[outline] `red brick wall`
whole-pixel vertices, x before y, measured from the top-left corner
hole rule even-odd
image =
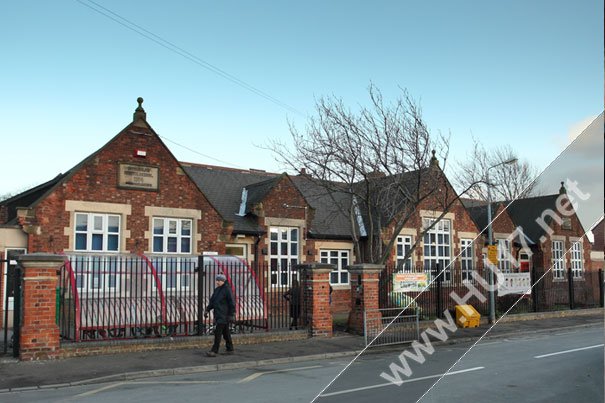
[[[2,205],[0,205],[0,224],[5,224],[8,220],[8,209],[6,206]]]
[[[299,254],[301,258],[300,263],[312,263],[314,254],[310,255],[306,251],[314,249],[314,240],[303,240],[312,218],[313,211],[309,207],[305,199],[293,183],[289,176],[284,175],[278,183],[266,196],[262,202],[262,215],[265,217],[277,217],[287,219],[306,220],[305,228],[301,228],[299,243],[301,250]],[[269,229],[265,222],[264,218],[260,216],[259,223],[266,232],[265,236],[261,238],[259,245],[259,250],[269,250],[269,245],[267,244],[269,233]],[[260,262],[266,261],[268,255],[261,254],[259,257]],[[303,249],[303,242],[306,244]]]
[[[358,334],[364,334],[364,311],[367,311],[366,319],[369,328],[377,329],[381,329],[381,314],[378,310],[379,306],[379,275],[380,269],[359,269],[351,274],[351,289],[350,294],[351,308],[348,320],[348,329]],[[357,293],[357,286],[360,276],[362,288],[361,293]],[[361,303],[357,306],[357,299]],[[365,266],[362,264],[357,267]]]
[[[602,219],[593,229],[594,239],[593,250],[596,251],[603,252],[604,250],[605,238],[605,219]]]
[[[62,256],[51,256],[51,260],[46,260],[42,258],[30,259],[26,261],[21,260],[23,267],[23,286],[22,290],[23,300],[23,309],[20,336],[20,360],[33,360],[55,358],[59,355],[60,347],[59,327],[56,323],[56,308],[55,304],[56,290],[59,278],[57,271],[63,263]]]
[[[571,220],[571,229],[565,229],[553,219],[549,225],[553,231],[551,236],[547,234],[545,242],[539,243],[537,247],[541,249],[542,252],[538,257],[534,256],[534,263],[546,269],[550,269],[552,265],[552,236],[566,236],[564,248],[565,258],[565,269],[571,267],[571,252],[565,254],[571,247],[571,242],[568,237],[581,238],[584,236],[584,229],[576,214],[569,217]],[[582,239],[584,266],[584,270],[588,271],[593,269],[592,262],[590,257],[591,245],[587,237]],[[552,209],[556,212],[555,205]],[[565,216],[559,215],[563,218]]]
[[[64,228],[70,226],[69,212],[65,211],[65,200],[72,200],[128,204],[132,206],[132,213],[127,219],[127,227],[121,230],[130,230],[131,236],[126,241],[126,251],[141,252],[151,249],[144,236],[144,232],[149,230],[149,218],[144,213],[145,206],[152,206],[197,209],[202,210],[202,217],[197,224],[198,231],[201,231],[202,239],[198,246],[198,250],[217,250],[224,254],[224,245],[219,242],[218,235],[224,232],[222,219],[191,180],[184,174],[177,161],[160,140],[151,130],[137,127],[132,132],[128,126],[98,152],[83,162],[65,182],[56,188],[39,204],[35,207],[35,217],[29,223],[40,226],[38,231],[34,228],[29,238],[29,252],[46,251],[59,251],[72,248],[68,243],[68,238],[64,233]],[[118,163],[146,164],[159,167],[159,192],[118,188]],[[147,158],[138,158],[133,156],[134,149],[142,149],[147,151]]]
[[[331,337],[333,333],[333,326],[332,315],[329,303],[329,283],[330,267],[325,267],[328,265],[316,264],[309,265],[305,271],[307,278],[307,285],[304,290],[305,305],[307,310],[306,314],[309,321],[309,331],[312,336],[324,336]]]
[[[444,181],[442,186],[448,191],[435,194],[435,197],[430,197],[424,200],[417,206],[416,210],[410,218],[404,228],[415,228],[419,236],[422,229],[422,218],[426,218],[420,215],[420,210],[426,210],[440,212],[444,211],[445,202],[450,202],[456,197],[454,190],[447,181]],[[453,253],[454,258],[460,253],[460,241],[459,232],[473,232],[478,234],[480,231],[476,226],[470,215],[460,200],[456,200],[451,205],[447,212],[454,214],[454,220],[452,221],[453,235],[452,239]],[[423,271],[423,246],[422,239],[414,251],[413,259],[416,265],[416,270]],[[481,237],[476,242],[476,249],[477,257],[481,256]],[[395,259],[395,248],[393,248],[389,261],[394,263]],[[456,258],[453,268],[459,269],[459,263]],[[394,230],[391,225],[390,231]]]
[[[308,206],[305,199],[295,186],[287,175],[284,175],[278,183],[267,195],[263,201],[264,215],[270,217],[280,217],[292,219],[305,219],[305,209],[300,207]],[[286,208],[285,205],[291,206]]]
[[[348,289],[343,289],[333,290],[332,294],[331,311],[333,314],[342,313],[346,313],[350,312],[351,308],[351,294],[350,288],[346,288]]]
[[[492,229],[493,233],[504,233],[509,234],[513,232],[516,227],[507,211],[505,211],[505,206],[499,203],[497,210],[492,217],[494,220],[492,224]]]

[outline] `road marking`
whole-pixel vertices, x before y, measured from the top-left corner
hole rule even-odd
[[[487,342],[478,344],[477,347],[493,345],[497,344],[501,344],[504,342],[502,341],[493,341],[491,342]]]
[[[126,383],[122,382],[117,382],[119,383],[110,384],[100,388],[94,389],[90,391],[80,394],[73,396],[72,399],[75,398],[90,396],[100,392],[120,386]]]
[[[361,391],[389,386],[399,386],[391,382],[380,384],[357,388],[328,393],[324,393],[318,396],[320,397],[327,397]],[[449,376],[483,369],[486,367],[476,367],[468,369],[462,370],[449,372],[444,374],[439,374],[410,379],[402,381],[402,383],[407,383],[419,381],[436,378],[440,378],[444,376]]]
[[[152,384],[211,384],[216,384],[223,383],[220,381],[129,381],[125,382],[120,382],[107,385],[103,387],[99,388],[73,396],[72,399],[89,396],[102,392],[106,390],[118,387],[123,385],[127,385]]]
[[[562,354],[590,349],[602,347],[605,345],[603,344],[599,344],[597,345],[589,346],[587,347],[579,348],[568,350],[558,352],[547,354],[535,356],[533,357],[538,359]]]
[[[261,376],[267,374],[286,372],[296,371],[309,369],[320,368],[323,366],[319,365],[315,365],[317,366],[312,366],[292,368],[285,369],[279,370],[268,371],[262,372],[258,372],[254,373],[247,377],[242,379],[236,383],[246,383],[256,379]]]
[[[223,383],[225,382],[219,381],[129,381],[128,384],[216,384]]]

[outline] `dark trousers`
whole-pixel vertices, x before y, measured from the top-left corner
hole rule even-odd
[[[300,305],[296,304],[292,304],[291,306],[290,304],[290,313],[291,321],[290,328],[295,327],[293,328],[297,328],[300,315]]]
[[[233,345],[230,332],[229,324],[216,324],[214,335],[214,343],[211,349],[212,352],[218,353],[219,348],[221,339],[222,336],[225,340],[226,346],[226,351],[233,351]]]

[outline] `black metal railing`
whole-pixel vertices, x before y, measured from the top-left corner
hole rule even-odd
[[[483,315],[487,314],[488,310],[487,292],[480,283],[482,281],[470,276],[463,280],[462,275],[458,269],[452,269],[447,277],[442,274],[439,276],[435,275],[441,271],[436,268],[426,275],[427,286],[423,289],[411,287],[415,291],[398,292],[393,290],[393,274],[402,273],[395,265],[387,265],[381,273],[379,281],[379,305],[380,309],[393,308],[408,308],[406,313],[413,314],[417,308],[421,319],[429,319],[443,316],[445,310],[455,310],[456,299],[460,300],[468,294],[470,285],[480,291],[483,298],[476,296],[469,298],[467,303],[472,305]],[[480,273],[483,283],[487,282],[485,273]]]
[[[584,271],[575,278],[572,270],[567,270],[563,278],[554,278],[552,270],[545,273],[543,268],[533,268],[530,274],[532,287],[531,291],[525,294],[518,294],[496,295],[496,315],[523,313],[553,311],[588,308],[603,306],[603,275],[602,269],[595,271]],[[448,277],[450,281],[445,281],[431,273],[427,274],[427,280],[431,283],[422,291],[412,291],[401,293],[393,292],[393,274],[400,272],[394,265],[387,265],[381,273],[379,284],[379,305],[381,309],[388,308],[403,308],[407,306],[409,311],[418,308],[422,319],[428,319],[441,316],[445,310],[453,310],[457,303],[453,293],[459,297],[466,296],[472,286],[482,297],[474,296],[465,302],[472,305],[483,315],[487,315],[489,311],[488,291],[483,284],[489,284],[487,269],[477,273],[481,278],[463,279],[458,269],[454,268]]]
[[[19,338],[21,322],[22,290],[21,291],[22,279],[22,270],[21,266],[15,263],[15,256],[8,255],[6,259],[0,259],[0,294],[2,297],[0,304],[3,308],[0,320],[1,327],[0,339],[2,346],[0,350],[0,354],[10,354],[14,357],[19,357]]]
[[[306,289],[306,275],[291,267],[279,269],[288,276],[280,276],[280,285],[270,281],[275,270],[267,265],[251,265],[241,259],[231,256],[177,256],[155,255],[146,256],[120,255],[76,255],[66,257],[66,263],[61,272],[60,285],[58,289],[58,321],[62,339],[76,341],[102,340],[147,337],[203,335],[213,332],[213,317],[204,318],[203,312],[208,304],[215,286],[214,278],[220,273],[225,275],[234,295],[236,307],[236,313],[232,327],[233,332],[271,331],[305,327],[307,323],[304,293]]]

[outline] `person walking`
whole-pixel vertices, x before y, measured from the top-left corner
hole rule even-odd
[[[209,357],[216,357],[219,350],[221,339],[223,336],[226,346],[226,354],[234,354],[234,349],[230,331],[230,323],[234,320],[235,312],[235,301],[230,287],[226,280],[225,274],[218,274],[215,279],[216,287],[205,310],[204,317],[207,318],[212,309],[214,312],[214,321],[215,325],[214,338],[212,349],[205,354]]]
[[[297,329],[298,325],[298,321],[300,316],[301,310],[301,298],[300,287],[297,279],[293,279],[291,288],[282,296],[290,303],[289,307],[291,322],[289,329],[292,330],[292,328]]]

